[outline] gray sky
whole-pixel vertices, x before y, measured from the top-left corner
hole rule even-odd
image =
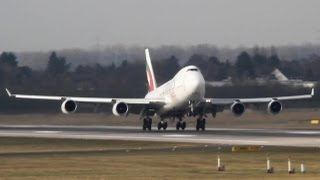
[[[102,45],[110,45],[119,44],[130,45],[137,44],[143,46],[175,45],[214,44],[218,46],[227,46],[236,47],[242,45],[249,46],[256,45],[276,45],[314,43],[320,43],[320,0],[314,0],[157,0],[35,0],[0,0],[0,51],[14,50],[12,51],[47,50],[69,48],[87,48],[94,47],[98,42]]]

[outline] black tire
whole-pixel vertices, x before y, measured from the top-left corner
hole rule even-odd
[[[202,129],[202,123],[201,119],[198,118],[197,121],[196,125],[196,129],[198,132],[201,127]]]
[[[166,130],[168,126],[168,123],[166,121],[163,126],[163,129]]]
[[[203,130],[201,131],[205,131],[205,124],[203,124],[201,129]]]
[[[148,122],[148,130],[151,131],[152,123],[152,119],[150,118]]]
[[[202,121],[202,128],[201,126],[202,131],[205,131],[206,121],[207,120],[203,118]]]
[[[145,117],[143,120],[143,126],[142,127],[144,128],[142,128],[144,132],[147,128],[147,119]]]
[[[179,130],[181,126],[180,120],[179,122],[177,122],[176,126],[176,130]]]
[[[196,126],[196,131],[199,131],[200,128],[198,123]]]
[[[204,124],[205,126],[206,122],[206,119],[203,118],[202,120],[202,124]]]
[[[184,130],[185,130],[186,126],[186,122],[183,122],[181,126],[181,129]]]
[[[160,121],[158,124],[158,130],[161,130],[162,125]]]

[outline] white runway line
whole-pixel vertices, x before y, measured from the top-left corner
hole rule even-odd
[[[313,135],[320,134],[320,131],[284,131],[285,133],[290,134],[300,134]]]
[[[173,134],[171,135],[161,135],[164,137],[179,137],[177,138],[186,137],[193,137],[197,135],[191,135],[177,134]]]
[[[60,131],[32,131],[35,133],[39,133],[42,134],[40,133],[45,134],[54,134],[62,132]]]

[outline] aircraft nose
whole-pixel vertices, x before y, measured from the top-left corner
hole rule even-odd
[[[200,81],[199,78],[193,77],[190,79],[190,84],[192,88],[193,92],[194,90],[195,92],[196,88],[197,90],[200,85]]]
[[[187,85],[186,89],[191,93],[194,93],[195,92],[201,87],[203,83],[202,84],[202,79],[199,75],[193,74],[189,74],[191,75],[187,75],[185,81],[186,79],[186,87]]]

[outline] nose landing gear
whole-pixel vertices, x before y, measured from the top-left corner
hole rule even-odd
[[[189,101],[189,109],[187,113],[188,118],[189,117],[194,116],[196,115],[195,110],[195,102],[193,101]]]

